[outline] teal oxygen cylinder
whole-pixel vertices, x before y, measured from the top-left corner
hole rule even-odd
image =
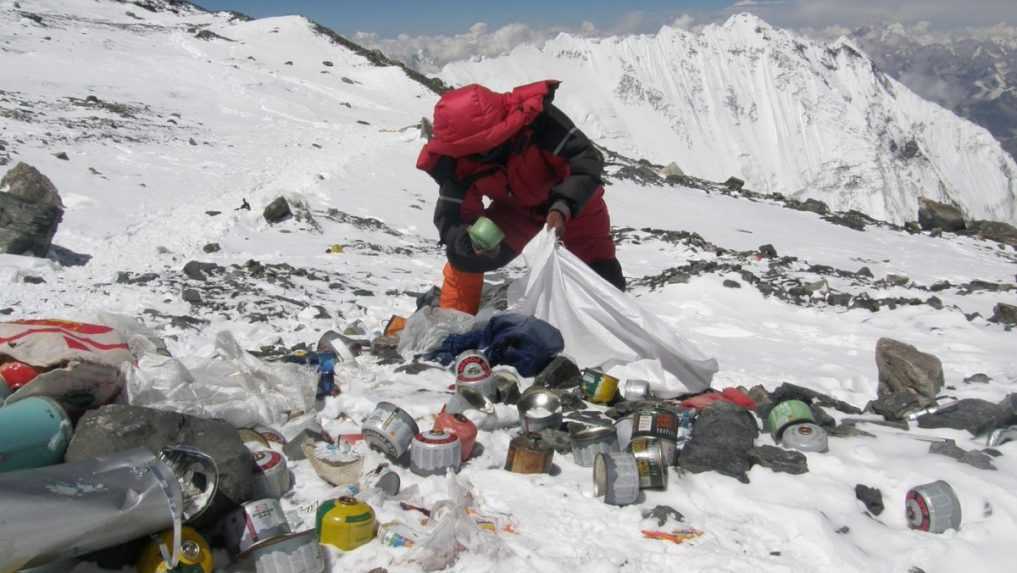
[[[48,466],[62,462],[72,434],[72,425],[64,409],[55,401],[46,397],[29,397],[7,405],[0,409],[0,473]]]

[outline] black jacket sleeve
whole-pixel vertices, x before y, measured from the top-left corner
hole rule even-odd
[[[439,185],[439,197],[435,208],[434,223],[439,232],[441,242],[446,245],[448,261],[459,271],[479,273],[493,271],[507,264],[518,255],[505,244],[500,245],[499,250],[493,255],[484,255],[476,253],[467,231],[467,226],[462,220],[460,208],[468,188],[467,184],[457,179],[455,175],[455,159],[448,157],[443,157],[434,169],[429,173]]]
[[[560,211],[568,218],[577,216],[601,184],[604,160],[602,155],[585,135],[560,109],[548,102],[543,112],[532,125],[536,144],[542,149],[552,153],[567,161],[570,167],[570,175],[551,191],[551,209]]]

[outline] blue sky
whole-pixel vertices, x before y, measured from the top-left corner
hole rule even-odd
[[[359,2],[335,0],[196,0],[199,5],[212,10],[235,10],[256,17],[291,14],[301,14],[331,27],[342,33],[369,32],[385,37],[392,37],[398,34],[425,35],[461,33],[475,23],[484,22],[495,28],[511,23],[521,23],[536,27],[574,27],[588,20],[601,29],[612,29],[633,13],[639,12],[646,23],[668,21],[681,14],[723,10],[735,0],[641,0],[622,2],[615,0],[499,0],[378,0],[374,2]]]

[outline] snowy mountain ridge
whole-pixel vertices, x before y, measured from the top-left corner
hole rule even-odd
[[[665,26],[655,35],[590,39],[561,34],[541,47],[520,46],[506,56],[451,63],[444,67],[439,77],[453,86],[476,82],[502,89],[548,77],[564,80],[557,102],[595,140],[621,152],[663,163],[674,161],[689,174],[719,181],[735,174],[757,190],[821,199],[837,210],[855,209],[897,223],[915,219],[920,196],[960,206],[969,217],[1017,222],[1017,165],[987,131],[920,97],[877,69],[851,40],[843,37],[827,46],[769,25],[754,15],[741,14],[696,33]]]

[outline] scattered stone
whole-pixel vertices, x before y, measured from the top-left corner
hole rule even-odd
[[[1007,223],[992,221],[972,221],[968,226],[979,238],[991,240],[1001,243],[1017,247],[1017,228]]]
[[[224,37],[213,32],[207,29],[203,29],[195,34],[195,38],[206,41],[219,40],[230,42],[234,42],[234,40]]]
[[[642,515],[643,519],[655,519],[658,527],[663,527],[670,521],[678,523],[684,522],[684,515],[670,506],[664,505],[658,505],[649,510],[643,510]]]
[[[189,138],[188,141],[189,145],[193,146],[197,146],[198,144],[198,142],[193,138]]]
[[[854,415],[861,414],[863,410],[846,402],[820,392],[805,387],[790,383],[783,383],[770,394],[770,400],[775,404],[789,400],[800,400],[810,404],[814,403],[826,407],[831,407],[841,412]]]
[[[364,120],[356,120],[356,123],[362,125],[369,126],[372,125],[368,122]]]
[[[775,472],[797,475],[808,472],[807,458],[803,453],[768,445],[762,445],[748,450],[748,457],[754,463],[768,468]]]
[[[764,257],[769,258],[777,258],[778,254],[775,248],[772,244],[765,244],[758,248],[759,253]]]
[[[949,281],[945,280],[937,281],[930,286],[930,290],[933,292],[940,292],[944,290],[948,289],[952,287],[952,285]]]
[[[855,492],[856,498],[864,504],[869,513],[876,516],[880,515],[885,510],[881,490],[858,483],[855,487]]]
[[[795,208],[802,211],[812,212],[821,215],[826,215],[831,211],[825,202],[815,199],[809,198],[797,205]]]
[[[205,211],[205,214],[209,216],[214,217],[219,215],[223,212],[215,210],[207,210],[209,211]]]
[[[929,453],[943,455],[950,457],[962,463],[984,470],[997,470],[992,461],[992,457],[982,452],[973,450],[967,451],[957,446],[955,440],[950,439],[940,442],[934,442],[930,444]]]
[[[46,283],[45,279],[41,277],[32,275],[22,277],[22,282],[28,284],[42,284]]]
[[[906,286],[910,281],[909,277],[901,275],[892,274],[888,274],[885,278],[885,282],[891,286]]]
[[[540,387],[554,389],[564,389],[578,387],[581,382],[581,373],[577,365],[567,357],[562,355],[558,355],[536,376],[534,385]]]
[[[49,253],[53,238],[62,219],[64,206],[58,192],[50,180],[32,166],[20,162],[0,180],[0,253],[45,257]]]
[[[926,304],[936,310],[941,310],[944,308],[944,304],[940,298],[935,296],[931,296],[926,300]]]
[[[741,285],[738,281],[728,279],[723,281],[723,286],[727,288],[741,288]]]
[[[966,430],[975,436],[983,434],[995,428],[1006,425],[1013,414],[1004,404],[997,404],[981,399],[964,399],[937,412],[920,416],[917,421],[920,428],[948,428]]]
[[[918,222],[923,230],[929,230],[938,229],[953,232],[960,231],[965,229],[965,224],[962,212],[956,207],[934,201],[924,198],[920,198],[919,203]]]
[[[202,304],[202,298],[198,290],[189,288],[183,290],[182,297],[184,301],[193,304]]]
[[[682,450],[678,458],[678,465],[687,470],[696,473],[712,470],[735,478],[747,484],[749,480],[746,474],[753,464],[748,451],[753,448],[755,439],[758,435],[758,429],[754,417],[747,411],[735,405],[724,402],[718,402],[708,407],[701,412],[693,429],[691,437]]]
[[[864,231],[868,225],[877,224],[876,220],[861,212],[854,210],[850,210],[842,213],[832,213],[822,217],[825,221],[852,229],[858,231]]]
[[[294,64],[292,60],[284,62],[284,65],[289,66],[293,66]]]
[[[205,281],[210,275],[224,270],[222,267],[213,263],[205,263],[193,260],[186,263],[182,271],[189,279],[200,281]]]
[[[992,317],[988,320],[991,322],[1003,324],[1009,326],[1017,326],[1017,306],[1004,303],[997,303],[994,308]]]
[[[828,293],[826,300],[828,305],[835,306],[839,306],[846,307],[850,304],[851,300],[851,295],[848,293]]]
[[[876,346],[876,360],[879,381],[878,396],[883,397],[893,394],[904,393],[913,393],[931,403],[945,384],[941,360],[933,355],[918,351],[915,347],[889,338],[880,338]]]
[[[398,349],[399,338],[395,336],[381,336],[374,339],[371,345],[371,354],[379,358],[379,364],[386,365],[399,363],[403,362],[402,356],[399,354]]]
[[[334,63],[332,61],[326,60],[321,63],[326,67],[333,67],[334,65]]]
[[[143,446],[156,453],[168,446],[183,445],[197,448],[214,459],[220,473],[220,483],[213,504],[199,522],[211,524],[226,511],[251,499],[255,465],[252,454],[244,445],[235,429],[225,422],[137,406],[114,404],[87,412],[79,421],[65,456],[65,462],[72,463]]]
[[[986,384],[990,382],[991,378],[987,375],[983,373],[977,373],[963,379],[963,382],[967,384],[976,383],[982,384]]]
[[[855,273],[856,276],[870,278],[875,278],[872,272],[867,266],[863,266],[857,271]]]
[[[284,197],[280,196],[275,199],[264,208],[263,215],[267,222],[271,224],[279,223],[293,216],[290,205]]]
[[[61,160],[68,161],[69,157],[67,153],[65,152],[60,152],[53,154],[54,157]]]
[[[847,534],[850,532],[850,527],[845,525],[835,530],[835,533],[840,534],[842,535]]]
[[[217,243],[209,243],[203,246],[203,251],[210,254],[215,253],[221,251],[221,246]]]
[[[745,181],[739,178],[735,177],[731,177],[724,182],[724,186],[733,191],[739,191],[745,186]]]
[[[905,231],[910,234],[917,234],[921,232],[921,226],[915,221],[909,221],[904,223],[904,227]]]
[[[897,421],[904,420],[908,413],[929,405],[933,402],[914,393],[899,393],[888,395],[869,402],[866,407],[866,409],[882,416],[889,421]]]
[[[845,438],[860,437],[873,438],[877,437],[873,434],[857,428],[857,421],[849,420],[843,420],[840,424],[834,427],[825,428],[830,437]]]

